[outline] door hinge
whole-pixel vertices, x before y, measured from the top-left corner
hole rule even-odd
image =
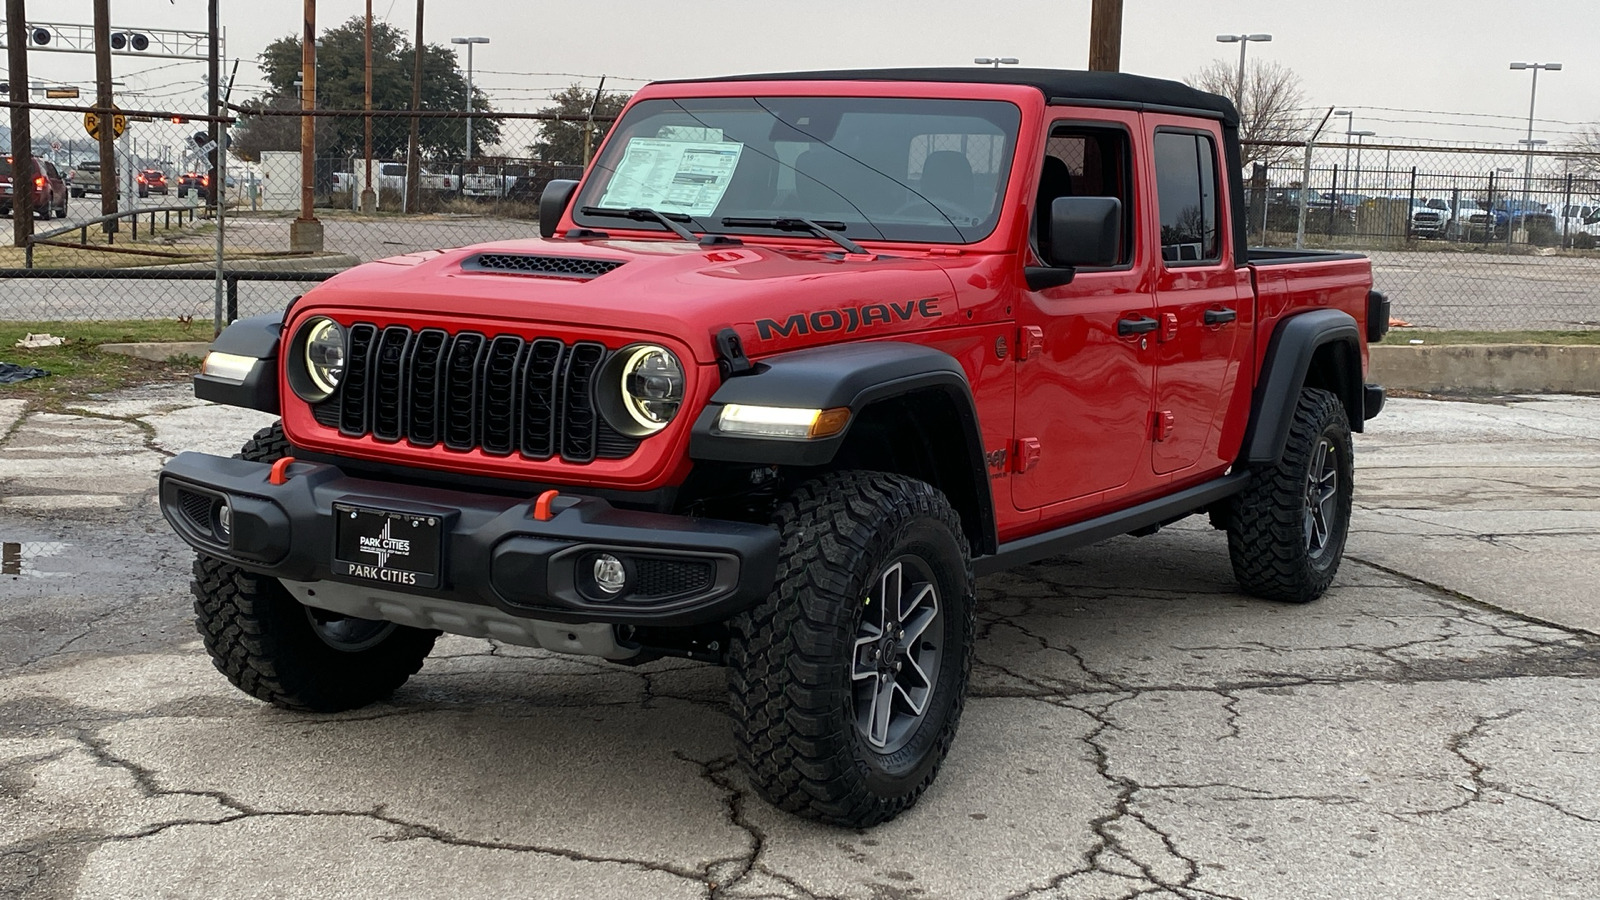
[[[1013,457],[1013,471],[1019,474],[1028,472],[1038,464],[1041,454],[1041,445],[1039,439],[1030,437],[1018,439]]]
[[[1175,414],[1170,411],[1163,410],[1154,412],[1152,433],[1154,441],[1159,442],[1165,441],[1172,433],[1175,425]]]
[[[1179,322],[1177,314],[1172,312],[1161,313],[1161,324],[1160,339],[1164,342],[1172,341],[1177,337]]]
[[[1041,327],[1032,325],[1019,328],[1016,350],[1017,361],[1023,361],[1028,360],[1043,351],[1044,335]]]

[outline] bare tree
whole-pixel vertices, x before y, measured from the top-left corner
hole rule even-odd
[[[1580,131],[1569,143],[1565,149],[1571,154],[1567,157],[1570,162],[1573,175],[1588,179],[1600,179],[1600,124],[1589,126]]]
[[[1185,80],[1192,87],[1229,97],[1239,110],[1241,119],[1242,161],[1247,167],[1254,162],[1277,166],[1287,161],[1296,153],[1292,148],[1252,146],[1251,141],[1303,141],[1308,124],[1304,111],[1306,101],[1299,77],[1293,70],[1275,61],[1252,61],[1247,66],[1243,97],[1238,97],[1238,70],[1236,64],[1218,59]]]

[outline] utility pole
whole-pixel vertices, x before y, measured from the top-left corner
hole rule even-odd
[[[373,123],[371,115],[372,101],[373,67],[372,63],[373,37],[372,0],[367,0],[366,5],[365,36],[365,68],[364,109],[367,114],[364,119],[365,144],[364,148],[365,162],[365,176],[360,198],[360,210],[367,215],[376,211],[377,197],[372,185],[372,135]]]
[[[224,218],[226,178],[223,142],[226,132],[217,118],[220,114],[219,92],[220,88],[220,23],[219,0],[208,0],[208,114],[213,117],[209,124],[210,142],[215,148],[216,164],[210,169],[208,200],[214,205],[217,228],[214,237],[214,334],[220,334],[225,322],[224,300],[225,296],[224,262],[225,256]]]
[[[33,232],[32,187],[32,145],[30,111],[26,106],[13,106],[11,110],[11,153],[13,160],[13,192],[14,246],[26,247]],[[24,0],[7,0],[7,33],[10,83],[13,87],[12,98],[20,97],[25,104],[30,99],[27,66],[28,41]],[[97,6],[108,0],[98,0]]]
[[[1120,71],[1120,51],[1123,15],[1123,0],[1093,0],[1090,29],[1089,70],[1113,72]]]
[[[403,212],[419,212],[420,189],[420,119],[416,116],[411,116],[404,192],[405,196]],[[416,0],[416,17],[413,78],[411,108],[413,112],[420,111],[424,45],[423,38],[424,0]]]
[[[320,252],[324,246],[322,223],[313,214],[315,183],[315,120],[311,113],[315,110],[316,72],[315,42],[316,34],[316,0],[304,0],[304,20],[302,66],[301,173],[301,214],[290,226],[290,251]]]
[[[93,24],[96,73],[97,104],[100,124],[98,139],[101,176],[102,215],[112,215],[119,211],[119,195],[118,166],[115,145],[111,58],[109,0],[94,0]],[[105,233],[115,233],[119,228],[117,220],[110,220],[103,226]]]

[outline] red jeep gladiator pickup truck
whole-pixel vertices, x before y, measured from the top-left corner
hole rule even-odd
[[[280,414],[233,459],[184,452],[164,468],[159,502],[172,527],[198,551],[193,589],[200,632],[218,668],[244,692],[288,709],[343,710],[385,698],[419,668],[441,630],[632,664],[670,655],[726,665],[738,755],[763,796],[790,812],[853,827],[882,822],[909,807],[931,782],[955,735],[974,652],[974,577],[1203,512],[1224,530],[1242,589],[1276,601],[1309,602],[1327,590],[1342,556],[1352,502],[1352,435],[1383,406],[1383,389],[1364,383],[1368,344],[1386,331],[1389,306],[1358,254],[1246,251],[1237,112],[1228,100],[1172,82],[1119,74],[1017,69],[920,69],[783,74],[652,84],[632,98],[582,182],[553,182],[541,198],[541,238],[406,255],[361,266],[315,287],[282,313],[239,320],[220,335],[195,382],[199,397]]]

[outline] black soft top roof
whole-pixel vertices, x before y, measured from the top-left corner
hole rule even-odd
[[[1008,67],[973,67],[870,69],[751,74],[704,79],[686,79],[667,83],[746,81],[888,81],[1006,84],[1032,87],[1040,91],[1047,101],[1076,102],[1085,105],[1160,107],[1188,110],[1218,118],[1231,127],[1237,127],[1239,118],[1236,108],[1228,98],[1195,89],[1175,81],[1121,73]]]

